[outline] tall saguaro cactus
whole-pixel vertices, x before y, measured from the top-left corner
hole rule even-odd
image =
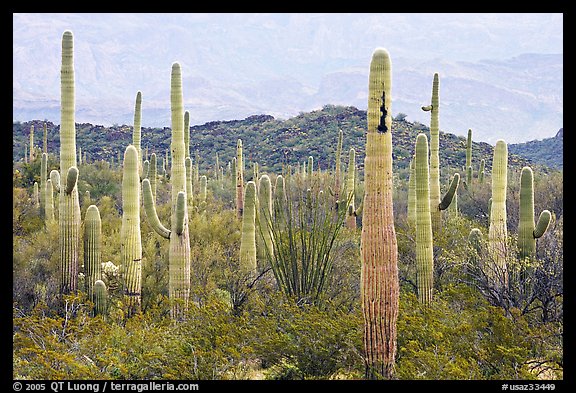
[[[273,210],[272,191],[272,186],[270,178],[268,175],[264,174],[259,178],[258,194],[259,222],[260,232],[262,235],[262,239],[266,246],[261,248],[263,252],[262,254],[266,256],[266,249],[272,257],[274,253],[273,246],[273,236],[268,220],[272,219]]]
[[[389,53],[384,48],[378,48],[373,53],[370,66],[367,123],[367,136],[365,162],[365,193],[363,203],[363,223],[361,237],[361,299],[364,318],[364,338],[366,377],[371,379],[379,376],[390,379],[393,375],[396,352],[396,324],[398,315],[399,289],[397,260],[398,256],[396,234],[394,224],[392,193],[393,189],[392,168],[391,91],[391,63]]]
[[[256,216],[256,185],[254,181],[249,181],[246,185],[244,210],[242,218],[242,233],[240,249],[240,269],[241,273],[248,276],[256,271],[257,267],[256,236],[255,218]]]
[[[152,153],[150,157],[149,172],[148,176],[154,201],[156,200],[157,182],[158,175],[157,172],[157,157],[155,153]]]
[[[67,183],[59,187],[59,230],[60,238],[61,274],[60,293],[67,294],[77,291],[79,261],[78,260],[81,220],[79,198],[77,186],[78,173],[76,157],[75,103],[75,89],[73,51],[73,34],[69,31],[64,31],[62,40],[61,91],[60,157],[60,178]]]
[[[433,79],[433,87],[432,92],[431,105],[422,107],[422,110],[431,112],[430,133],[430,205],[431,211],[433,232],[435,233],[441,229],[441,213],[438,207],[440,200],[440,189],[439,150],[439,75],[435,72]]]
[[[141,302],[141,287],[142,253],[140,222],[140,178],[138,173],[140,157],[135,146],[129,145],[125,151],[123,164],[122,201],[123,213],[121,231],[121,261],[123,272],[124,294],[124,298],[129,317],[139,311]]]
[[[546,232],[551,220],[551,213],[547,210],[543,210],[540,215],[536,226],[534,223],[534,199],[533,176],[533,172],[530,167],[526,166],[521,169],[520,192],[519,223],[518,230],[518,249],[520,258],[530,258],[536,255],[536,239],[540,237]]]
[[[492,182],[492,200],[490,212],[490,221],[488,237],[488,244],[491,255],[495,265],[493,268],[494,272],[492,279],[496,280],[497,286],[499,282],[506,286],[508,281],[508,276],[506,264],[507,248],[507,220],[506,201],[507,179],[508,152],[506,142],[500,138],[496,143],[493,155]]]
[[[465,163],[466,175],[466,182],[469,188],[470,187],[472,186],[472,130],[470,129],[469,128],[467,136],[466,159]]]
[[[336,151],[335,168],[334,193],[334,200],[337,204],[340,198],[341,178],[341,157],[343,141],[343,131],[339,130],[337,146]]]
[[[410,169],[408,189],[407,206],[407,216],[408,224],[410,228],[416,228],[416,178],[415,159],[413,158],[410,162]]]
[[[157,233],[170,241],[169,248],[169,295],[171,299],[181,301],[183,308],[187,308],[190,292],[190,245],[188,225],[188,212],[186,200],[185,158],[182,77],[180,64],[176,62],[172,64],[171,81],[171,111],[172,133],[171,145],[172,159],[171,177],[172,195],[171,204],[172,208],[171,221],[171,230],[166,229],[160,222],[157,216],[149,180],[145,178],[142,183],[146,215],[150,224]],[[176,302],[171,311],[174,318],[180,318],[184,310]]]
[[[34,155],[35,151],[34,146],[34,125],[31,125],[29,135],[30,148],[29,155],[30,155],[29,160],[31,163],[34,159]]]
[[[134,115],[134,125],[132,145],[136,148],[138,155],[138,173],[142,178],[143,162],[141,144],[141,113],[142,99],[142,95],[141,91],[138,91],[136,97]]]
[[[45,215],[46,203],[45,201],[46,197],[46,191],[47,169],[47,153],[42,153],[41,159],[40,182],[40,188],[39,192],[40,192],[39,198],[40,206],[40,216],[45,219]]]
[[[428,304],[432,301],[434,261],[433,260],[433,239],[431,218],[429,193],[430,189],[429,180],[428,149],[428,141],[425,134],[420,133],[417,137],[415,159],[416,181],[416,252],[417,278],[418,298],[421,303]]]
[[[346,226],[351,229],[356,229],[356,218],[355,195],[355,173],[356,169],[355,162],[355,149],[350,147],[349,154],[348,167],[347,172],[346,185],[347,199],[349,202],[347,214],[346,219]]]
[[[237,216],[240,220],[243,214],[244,204],[244,177],[243,172],[244,166],[243,161],[243,157],[242,140],[238,138],[237,144],[236,167],[236,208]]]
[[[94,295],[93,288],[96,281],[102,279],[101,270],[101,243],[102,239],[101,232],[101,219],[99,211],[96,205],[90,205],[86,211],[84,223],[84,261],[85,283],[85,290],[89,298],[94,302]]]

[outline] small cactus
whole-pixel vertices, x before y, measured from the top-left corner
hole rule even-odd
[[[102,239],[101,232],[101,219],[99,209],[94,205],[90,205],[86,211],[84,223],[84,262],[85,284],[85,290],[89,298],[94,301],[94,297],[93,288],[95,281],[102,279],[101,268],[101,243]]]
[[[94,315],[107,315],[107,308],[108,292],[105,283],[101,280],[96,280],[93,286],[94,298],[95,309],[94,307]]]

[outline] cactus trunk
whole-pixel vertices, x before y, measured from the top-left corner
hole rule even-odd
[[[355,195],[355,172],[356,168],[355,163],[355,149],[350,147],[349,154],[348,167],[346,183],[347,197],[348,202],[349,200],[348,210],[346,220],[346,226],[351,229],[355,229],[356,227]]]
[[[407,209],[407,216],[408,224],[410,228],[416,228],[416,172],[414,158],[410,162],[410,171],[408,188]]]
[[[132,145],[136,148],[138,155],[138,173],[141,178],[142,176],[143,166],[143,162],[141,146],[141,114],[142,94],[139,90],[136,97],[134,115],[134,125]]]
[[[430,187],[429,183],[428,146],[427,138],[425,134],[419,134],[417,137],[415,158],[416,178],[416,204],[417,208],[416,217],[416,252],[417,278],[418,298],[421,303],[428,304],[432,301],[434,261],[433,260],[433,242],[432,225],[429,198]]]
[[[492,279],[495,280],[496,285],[502,285],[507,286],[508,278],[506,263],[507,249],[507,215],[506,206],[507,174],[508,156],[507,145],[505,141],[501,139],[496,142],[493,155],[492,184],[492,198],[488,239],[490,254],[494,262]]]
[[[86,212],[84,223],[84,262],[85,284],[85,290],[89,299],[95,302],[93,288],[95,282],[102,279],[101,270],[101,219],[99,209],[94,205],[90,205]]]
[[[237,144],[236,167],[236,208],[237,216],[240,220],[243,214],[244,204],[244,189],[243,166],[244,168],[243,160],[243,156],[242,143],[241,139],[238,139]]]
[[[393,188],[392,175],[391,84],[391,64],[388,52],[384,49],[376,49],[373,54],[370,66],[368,112],[368,124],[365,163],[365,193],[363,201],[363,223],[361,237],[361,299],[364,318],[364,338],[366,377],[372,379],[377,377],[392,378],[396,353],[396,323],[398,315],[399,291],[397,257],[397,243],[394,223],[392,193]]]
[[[140,198],[139,165],[140,157],[137,150],[134,145],[130,145],[125,149],[122,188],[122,203],[123,211],[121,233],[121,262],[123,271],[124,295],[124,299],[128,316],[132,315],[139,311],[141,302],[141,287],[142,253],[140,222]]]
[[[263,257],[260,259],[265,260],[265,256],[268,252],[272,257],[274,254],[272,232],[268,220],[272,219],[273,210],[272,195],[272,188],[271,181],[268,175],[264,175],[259,179],[258,196],[259,219],[258,221],[263,242],[266,247],[259,247],[258,251],[262,250]]]
[[[254,181],[250,181],[246,184],[246,188],[244,200],[244,209],[242,219],[242,233],[240,249],[240,270],[243,275],[248,277],[256,272],[257,266],[256,239],[255,216],[256,218],[256,185]]]
[[[59,218],[61,269],[60,292],[64,294],[72,293],[77,291],[79,260],[78,262],[81,218],[78,190],[76,182],[78,175],[76,157],[75,103],[75,96],[73,50],[73,34],[69,31],[65,31],[62,38],[61,94],[60,157],[60,179],[66,179],[66,188],[61,185],[59,196]]]

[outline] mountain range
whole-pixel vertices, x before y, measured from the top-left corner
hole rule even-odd
[[[149,127],[170,127],[169,75],[172,62],[180,61],[183,71],[185,109],[190,112],[192,124],[239,119],[262,114],[285,119],[329,105],[341,105],[366,109],[368,70],[372,49],[382,45],[390,51],[393,63],[393,114],[405,113],[408,120],[429,124],[430,114],[419,109],[430,102],[432,78],[436,71],[440,76],[440,128],[463,137],[471,128],[477,140],[492,144],[503,135],[510,144],[552,137],[563,124],[563,57],[561,45],[562,14],[451,14],[14,14],[13,65],[13,121],[45,119],[59,124],[60,41],[63,30],[72,29],[75,39],[76,121],[105,125],[132,124],[135,97],[138,90],[142,91],[142,125]]]

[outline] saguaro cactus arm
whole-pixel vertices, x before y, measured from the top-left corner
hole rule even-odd
[[[78,169],[75,167],[70,167],[68,170],[67,175],[65,192],[67,195],[71,194],[72,190],[73,190],[77,183],[79,172],[78,174]]]
[[[455,174],[450,185],[449,189],[444,196],[441,201],[439,205],[439,210],[444,210],[448,208],[452,202],[454,196],[459,184],[460,177],[458,173],[455,173]]]
[[[175,231],[178,236],[182,235],[184,228],[185,209],[186,199],[186,192],[180,191],[177,196],[176,219],[176,226]]]
[[[56,170],[52,170],[50,173],[50,178],[52,185],[53,188],[55,192],[59,192],[60,190],[60,173]]]
[[[533,233],[534,238],[539,238],[544,235],[544,234],[547,230],[551,221],[551,212],[547,210],[545,210],[541,212],[541,213],[538,220],[534,230]]]
[[[164,238],[169,239],[171,231],[164,226],[163,226],[158,217],[151,188],[149,179],[144,179],[142,182],[144,202],[144,206],[147,218],[150,225],[158,234]]]

